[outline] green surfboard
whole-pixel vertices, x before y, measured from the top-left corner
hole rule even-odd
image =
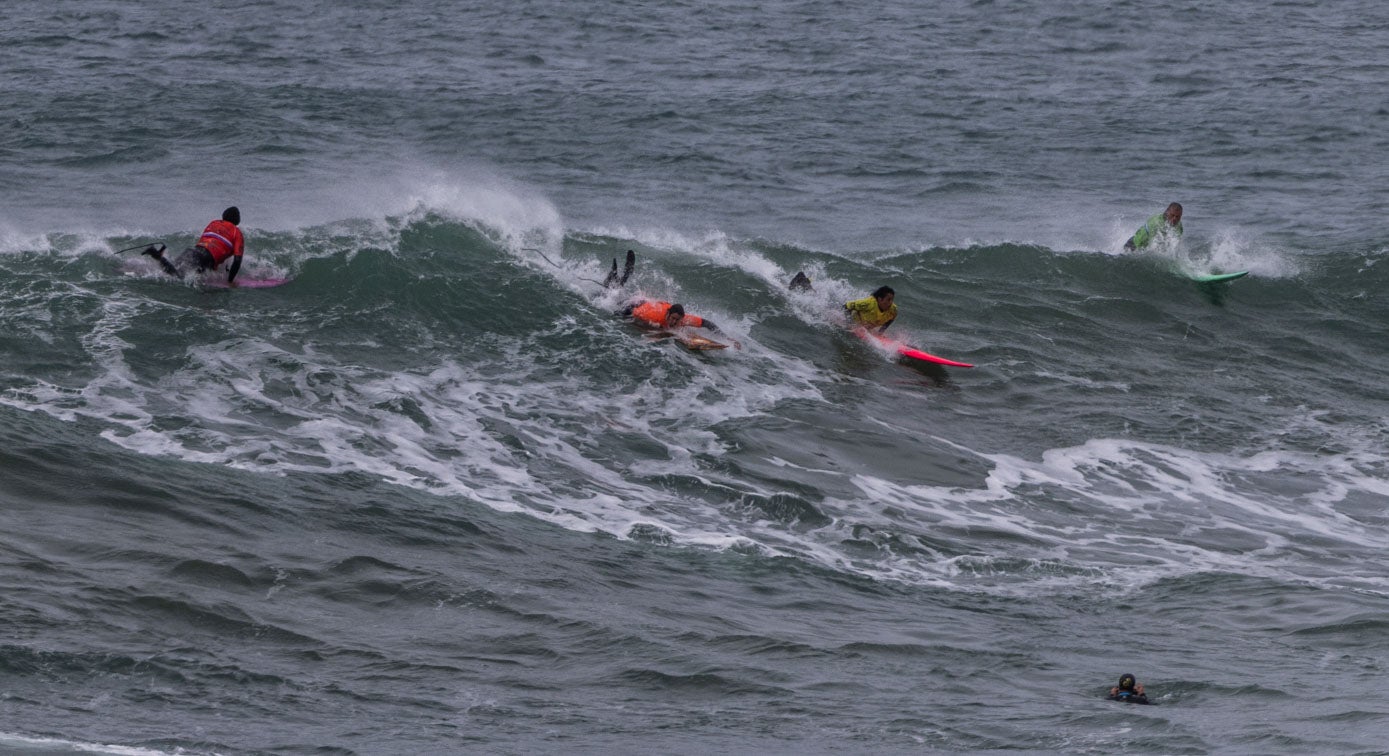
[[[1199,283],[1221,283],[1231,281],[1248,275],[1248,271],[1241,271],[1232,273],[1201,275],[1193,275],[1192,279]]]

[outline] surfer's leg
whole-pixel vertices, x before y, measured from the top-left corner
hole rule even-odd
[[[216,264],[210,252],[201,247],[195,247],[194,249],[196,260],[196,269],[199,274],[216,269]]]
[[[165,273],[181,279],[182,274],[177,267],[166,259],[163,255],[166,248],[162,243],[158,245],[152,245],[143,250],[142,254],[149,256],[158,261]]]
[[[635,260],[634,251],[628,249],[624,269],[620,277],[619,277],[616,258],[614,258],[612,266],[603,283],[606,288],[617,288],[625,285],[633,271]]]
[[[186,249],[180,254],[174,264],[180,273],[180,277],[189,272],[201,274],[216,267],[210,252],[201,247],[195,246]]]

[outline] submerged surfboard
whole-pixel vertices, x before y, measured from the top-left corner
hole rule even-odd
[[[1192,275],[1191,278],[1198,283],[1221,283],[1231,281],[1248,275],[1248,271],[1242,271],[1238,272],[1221,274],[1197,275]]]
[[[659,331],[646,334],[647,338],[656,339],[672,338],[683,347],[692,351],[704,351],[726,349],[730,345],[715,341],[706,337],[686,332]]]
[[[681,334],[676,336],[676,340],[683,346],[688,349],[694,351],[703,351],[725,349],[728,345],[702,336],[690,334]]]
[[[892,339],[880,334],[874,333],[860,327],[853,329],[854,333],[862,339],[867,340],[872,339],[894,350],[899,356],[914,360],[947,366],[966,368],[972,368],[974,365],[941,357],[928,353]]]
[[[271,288],[280,286],[293,280],[289,278],[239,279],[235,282],[235,286],[229,285],[225,278],[208,278],[202,280],[201,284],[205,287],[226,289],[235,288]]]

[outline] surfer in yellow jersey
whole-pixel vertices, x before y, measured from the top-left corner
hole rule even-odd
[[[1183,209],[1179,203],[1172,202],[1163,213],[1152,216],[1125,243],[1123,248],[1127,251],[1133,251],[1147,247],[1154,239],[1163,238],[1179,238],[1183,232],[1181,221]]]
[[[876,329],[881,335],[897,318],[897,309],[895,303],[895,292],[890,286],[881,286],[873,292],[871,296],[861,299],[846,302],[845,307],[855,325]]]

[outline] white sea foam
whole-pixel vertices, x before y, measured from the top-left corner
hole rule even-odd
[[[1219,272],[1249,271],[1251,275],[1266,278],[1290,278],[1300,274],[1302,268],[1287,251],[1251,236],[1243,229],[1226,229],[1212,234],[1207,258],[1191,260],[1201,273]]]
[[[157,387],[143,386],[131,374],[118,333],[138,314],[136,306],[109,301],[104,315],[87,339],[87,350],[103,369],[100,375],[78,390],[40,383],[0,397],[6,405],[48,412],[63,419],[94,418],[106,423],[105,440],[142,453],[275,474],[357,472],[433,493],[471,497],[501,511],[525,512],[577,531],[601,530],[625,538],[637,524],[661,528],[675,541],[723,548],[746,542],[746,537],[708,512],[691,518],[687,505],[661,490],[630,482],[630,477],[704,476],[696,454],[721,456],[729,452],[709,429],[717,423],[764,413],[786,398],[819,396],[813,386],[793,378],[769,383],[753,375],[764,367],[745,355],[722,360],[718,371],[698,372],[685,386],[664,386],[659,373],[623,397],[609,396],[604,389],[533,373],[514,383],[495,381],[484,365],[449,361],[432,369],[391,373],[338,363],[313,351],[292,352],[259,340],[237,339],[190,348],[184,366],[162,378]],[[666,456],[616,468],[595,462],[587,452],[593,428],[609,422],[666,450]],[[659,349],[673,361],[698,360],[698,356],[639,342],[636,348]],[[165,428],[160,419],[174,414],[196,421]],[[508,361],[522,366],[531,361],[518,344]],[[413,403],[422,422],[399,405]]]
[[[1096,581],[1124,585],[1197,570],[1230,570],[1309,580],[1294,552],[1320,537],[1365,550],[1384,540],[1382,528],[1337,510],[1347,496],[1389,496],[1389,488],[1358,454],[1318,456],[1272,451],[1247,456],[1211,454],[1125,440],[1100,439],[1044,453],[1039,461],[960,448],[989,464],[990,472],[977,486],[933,486],[857,473],[851,479],[863,497],[831,498],[821,505],[834,524],[800,533],[777,521],[730,517],[716,502],[779,494],[775,488],[720,480],[700,458],[730,456],[715,428],[721,423],[768,415],[784,400],[824,401],[818,385],[826,378],[812,364],[765,348],[747,337],[749,322],[706,309],[747,347],[712,359],[645,342],[614,323],[614,348],[657,349],[665,364],[623,396],[609,396],[608,388],[532,370],[525,342],[510,342],[499,367],[514,380],[498,382],[496,366],[454,359],[391,373],[339,361],[312,341],[292,351],[279,339],[238,338],[189,348],[184,364],[151,387],[129,368],[122,334],[143,311],[139,299],[105,299],[82,345],[99,371],[83,386],[36,383],[0,394],[0,403],[69,420],[92,417],[105,423],[104,439],[142,453],[275,474],[355,472],[438,494],[469,497],[501,511],[524,512],[573,530],[606,532],[622,538],[658,531],[672,543],[788,555],[875,577],[1007,591],[1059,590]],[[570,285],[578,273],[602,277],[602,261],[563,261],[554,237],[561,221],[544,200],[526,193],[487,198],[457,184],[423,182],[415,195],[398,199],[402,217],[364,228],[348,221],[339,232],[392,239],[393,228],[428,214],[461,215],[513,254]],[[791,272],[714,232],[704,236],[624,229],[612,233],[756,275],[807,323],[838,323],[843,301],[865,293],[812,265],[814,292],[785,292]],[[595,430],[606,426],[663,451],[625,464],[593,454]],[[875,556],[851,556],[844,545],[863,524],[914,546],[909,554],[882,542]],[[641,269],[643,286],[679,290],[656,257]],[[676,495],[654,479],[696,480],[710,500]],[[602,312],[622,296],[588,283],[574,285]],[[1351,568],[1338,580],[1378,589],[1385,581]],[[553,324],[558,332],[585,328],[570,318]],[[895,501],[900,512],[886,513],[872,503]],[[921,535],[937,531],[954,549]],[[193,420],[165,427],[169,416]],[[885,433],[906,432],[886,421]],[[1295,478],[1303,488],[1276,483]]]
[[[1352,494],[1389,500],[1389,483],[1382,478],[1383,466],[1368,449],[1334,457],[1272,450],[1247,456],[1194,451],[1171,446],[1116,439],[1096,439],[1079,446],[1047,450],[1037,462],[1009,455],[976,453],[993,466],[981,488],[910,485],[862,475],[854,478],[866,502],[892,501],[915,512],[912,529],[965,536],[976,553],[967,558],[974,563],[1029,561],[1066,567],[1046,581],[1058,587],[1101,580],[1124,586],[1201,571],[1228,571],[1298,581],[1328,582],[1378,590],[1389,590],[1389,581],[1374,567],[1349,561],[1332,576],[1308,567],[1304,554],[1377,553],[1388,536],[1382,521],[1359,519],[1338,509]],[[959,585],[959,558],[938,563],[891,559],[881,568],[884,576]],[[900,530],[901,525],[860,502],[842,501],[832,504],[847,520]],[[1014,585],[992,585],[988,588],[1033,592],[1039,585],[1013,574]]]
[[[59,752],[68,753],[73,752],[99,754],[108,754],[112,756],[191,756],[195,754],[203,754],[207,756],[214,756],[219,752],[213,751],[194,751],[179,747],[171,750],[157,750],[148,748],[83,742],[58,738],[32,737],[17,734],[0,732],[0,749],[21,748],[27,753]]]

